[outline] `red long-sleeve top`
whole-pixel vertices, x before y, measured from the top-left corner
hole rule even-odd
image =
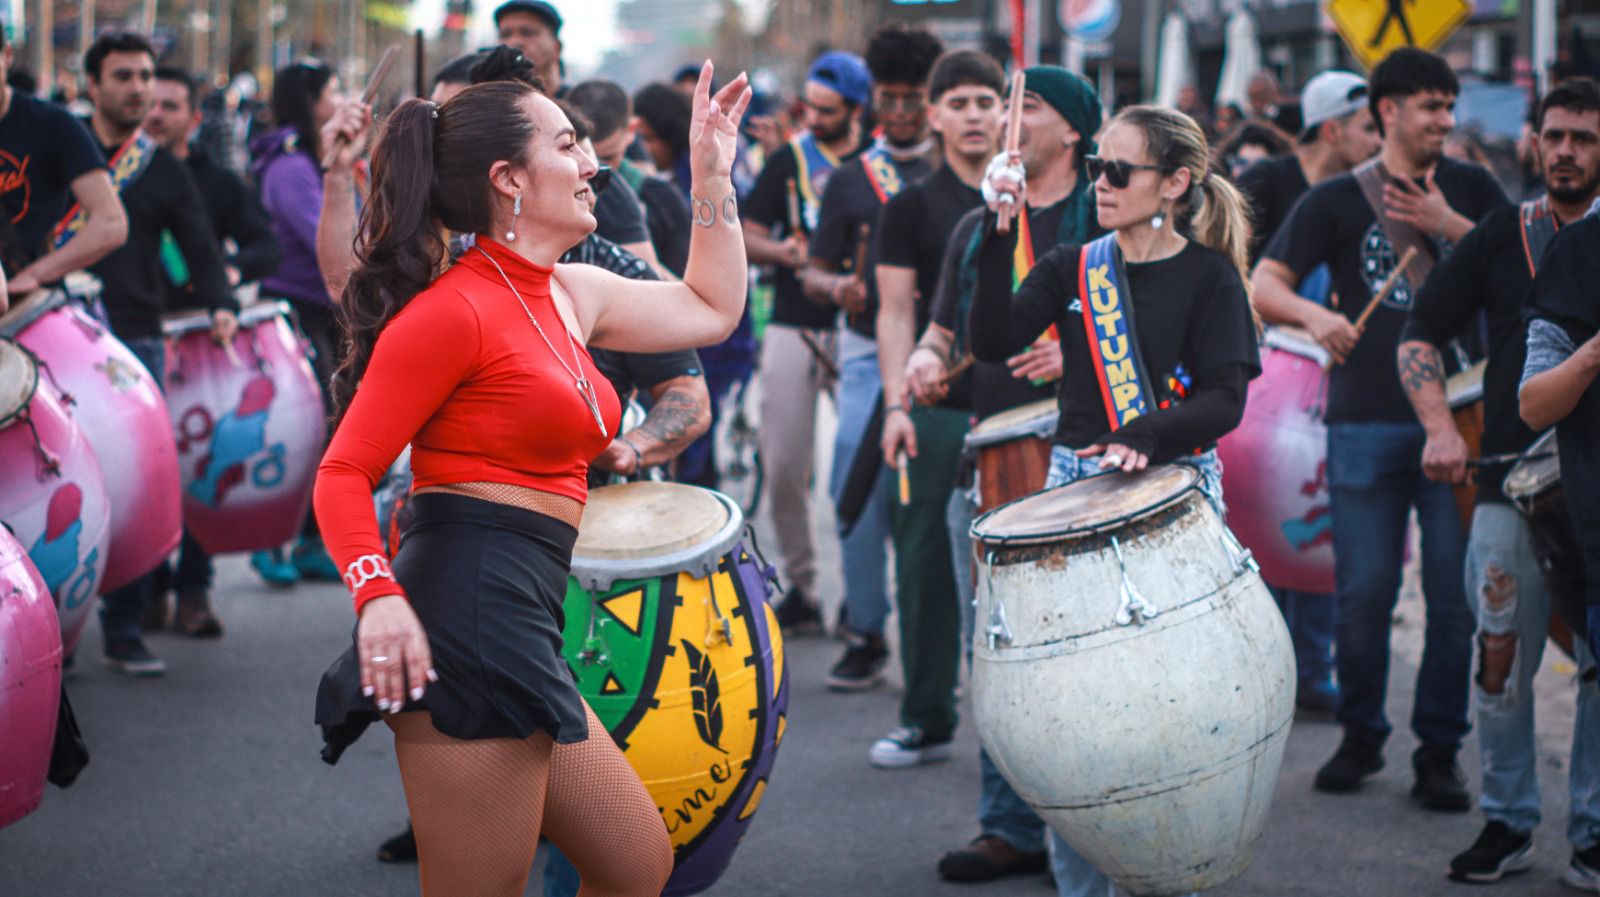
[[[574,365],[573,344],[550,296],[551,268],[537,265],[482,236],[476,243],[497,262],[550,339],[547,346],[495,266],[477,250],[469,250],[452,268],[414,298],[382,331],[361,383],[321,462],[315,487],[314,508],[326,548],[344,573],[358,613],[367,600],[405,592],[388,571],[372,498],[376,484],[409,442],[415,488],[466,482],[492,482],[528,487],[586,501],[588,463],[610,443],[562,361]],[[576,355],[596,394],[608,434],[617,432],[621,415],[619,398],[581,344]]]

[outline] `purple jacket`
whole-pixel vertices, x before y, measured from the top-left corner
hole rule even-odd
[[[316,234],[323,195],[322,174],[318,162],[297,145],[298,138],[293,128],[283,127],[262,135],[251,142],[253,170],[260,188],[262,203],[271,219],[273,232],[282,248],[282,261],[277,272],[261,281],[261,294],[322,305],[331,305],[332,301],[325,288],[316,257]]]

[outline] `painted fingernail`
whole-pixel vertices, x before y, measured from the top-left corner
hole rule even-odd
[[[362,692],[363,696],[370,697],[375,693],[375,688],[369,685],[362,688]]]
[[[439,682],[439,676],[435,669],[430,668],[427,672],[427,676],[430,682]]]
[[[386,699],[378,699],[376,707],[382,712],[387,712],[389,708],[389,701]]]
[[[412,700],[415,701],[419,700],[423,697],[424,690],[420,685],[411,689],[410,694]]]

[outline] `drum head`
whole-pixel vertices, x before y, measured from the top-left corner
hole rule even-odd
[[[1560,483],[1561,477],[1555,430],[1551,429],[1541,435],[1523,454],[1523,458],[1515,463],[1505,478],[1503,486],[1506,497],[1517,503],[1537,497]]]
[[[0,338],[0,427],[6,426],[32,399],[37,388],[38,376],[37,364],[31,354],[9,339]]]
[[[1131,475],[1111,474],[1091,477],[1006,504],[978,518],[972,526],[972,537],[990,545],[1028,545],[1058,542],[1116,530],[1130,523],[1174,506],[1199,485],[1199,472],[1188,465],[1164,465]]]
[[[1262,340],[1264,346],[1284,351],[1314,361],[1326,370],[1331,364],[1331,358],[1325,349],[1313,339],[1308,332],[1298,328],[1281,326],[1267,328]]]
[[[1454,410],[1481,400],[1483,396],[1483,383],[1486,361],[1481,361],[1471,367],[1447,379],[1446,390],[1449,406]]]
[[[61,290],[52,289],[36,291],[20,302],[13,303],[9,311],[0,316],[0,336],[15,338],[41,317],[64,304],[69,296]]]
[[[188,311],[162,316],[163,335],[170,337],[179,337],[192,332],[208,332],[211,327],[211,314],[206,311]],[[249,329],[273,318],[289,316],[290,308],[287,302],[274,300],[256,302],[242,308],[238,315],[240,329]]]
[[[1056,399],[1050,398],[1024,404],[987,417],[973,427],[966,440],[969,447],[976,447],[1009,441],[1028,436],[1047,438],[1054,433],[1059,417],[1059,409]]]
[[[618,579],[643,578],[681,572],[704,576],[715,570],[719,559],[737,543],[744,517],[734,502],[714,491],[676,483],[640,482],[595,488],[590,493],[573,551],[572,573],[586,588],[605,588]]]

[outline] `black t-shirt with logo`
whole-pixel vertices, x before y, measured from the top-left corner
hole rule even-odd
[[[864,279],[867,289],[867,303],[863,312],[847,316],[846,325],[855,332],[868,338],[874,338],[878,300],[874,271],[877,263],[876,231],[885,205],[859,157],[835,172],[823,196],[818,226],[809,244],[810,257],[827,263],[839,272],[854,272],[863,224],[867,229],[867,249]],[[931,172],[931,164],[925,156],[890,162],[900,179],[897,190],[926,177]]]
[[[0,120],[0,205],[20,247],[20,254],[8,248],[7,256],[17,255],[17,261],[30,260],[46,253],[51,230],[62,220],[74,201],[70,188],[73,180],[98,168],[106,168],[106,159],[88,128],[64,109],[13,89],[9,111]]]
[[[1334,293],[1341,298],[1339,311],[1354,322],[1399,260],[1354,176],[1346,173],[1316,185],[1300,199],[1261,256],[1286,265],[1301,278],[1323,263],[1329,265]],[[1395,355],[1401,332],[1413,304],[1415,287],[1402,275],[1391,293],[1369,318],[1364,333],[1345,363],[1332,369],[1326,420],[1330,423],[1367,422],[1415,422],[1415,413],[1399,382]],[[1489,213],[1510,204],[1497,180],[1482,167],[1445,158],[1436,166],[1435,181],[1453,210],[1473,221],[1481,221]],[[1436,246],[1442,256],[1450,246]]]
[[[957,224],[965,214],[983,203],[980,191],[963,183],[949,167],[941,167],[926,178],[904,189],[884,206],[876,241],[878,264],[914,269],[916,273],[916,332],[919,336],[930,321],[933,302],[946,254],[946,247]],[[968,409],[972,407],[972,375],[970,371],[953,383],[942,407]]]
[[[1252,264],[1259,258],[1262,251],[1287,218],[1295,203],[1310,187],[1297,156],[1292,152],[1260,161],[1248,168],[1236,178],[1237,186],[1250,202],[1253,210],[1250,255]]]
[[[1465,334],[1485,312],[1488,317],[1489,348],[1483,383],[1485,421],[1480,453],[1487,455],[1521,452],[1537,438],[1520,417],[1518,388],[1526,356],[1526,330],[1523,313],[1534,282],[1521,237],[1520,210],[1513,205],[1490,212],[1431,273],[1418,295],[1400,339],[1425,341],[1443,350],[1450,341]],[[1479,467],[1476,476],[1479,502],[1507,502],[1501,486],[1511,464],[1498,464]]]
[[[818,213],[806,209],[804,195],[798,186],[799,170],[793,145],[789,143],[770,156],[757,179],[743,210],[746,218],[763,228],[770,229],[774,239],[782,240],[790,236],[788,182],[795,180],[803,219]],[[833,305],[815,302],[805,297],[795,269],[780,264],[772,266],[771,282],[774,290],[773,323],[816,329],[832,329],[836,309]],[[820,196],[824,196],[833,175],[856,164],[856,154],[840,160],[839,167],[829,174],[812,177],[814,184],[821,183]]]

